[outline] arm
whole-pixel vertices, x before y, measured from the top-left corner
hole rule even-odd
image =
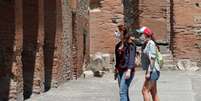
[[[121,43],[120,41],[117,45],[116,43],[115,50],[115,72],[118,73],[118,71],[117,67],[118,67],[120,62],[120,58],[119,55],[120,55],[118,51],[119,48],[121,44]]]
[[[148,69],[146,73],[148,76],[149,78],[150,73],[153,69],[155,64],[156,52],[156,47],[154,43],[150,43],[149,46],[149,55],[148,53],[150,63]]]
[[[115,47],[115,68],[117,67],[119,60],[118,62],[119,57],[118,54],[119,42]]]
[[[149,58],[150,64],[147,71],[149,73],[152,71],[155,63],[155,58]]]
[[[129,54],[128,65],[128,69],[126,73],[126,79],[129,79],[131,76],[131,70],[134,68],[135,64],[136,48],[136,47],[132,45],[130,45],[129,50]]]
[[[136,47],[134,45],[130,45],[129,50],[129,58],[128,62],[129,60],[128,65],[128,69],[130,69],[134,68],[135,64],[136,51]]]

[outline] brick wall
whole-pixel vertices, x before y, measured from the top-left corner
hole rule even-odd
[[[167,32],[171,29],[168,27],[167,18],[168,18],[167,11],[166,13],[168,4],[167,0],[154,0],[151,2],[148,0],[123,0],[123,2],[120,0],[91,0],[91,5],[93,8],[90,13],[90,37],[91,41],[90,48],[90,53],[93,54],[97,52],[110,53],[112,54],[114,49],[114,36],[113,34],[116,29],[117,24],[116,24],[112,22],[112,18],[117,16],[118,20],[117,23],[122,23],[124,19],[125,24],[129,29],[131,31],[136,28],[139,28],[139,26],[147,26],[151,28],[157,34],[156,38],[159,40],[164,41],[169,41],[169,32]],[[153,4],[158,4],[154,7]],[[99,4],[96,3],[99,2]],[[97,6],[97,8],[94,7]]]
[[[147,0],[122,0],[124,7],[122,5],[120,0],[91,0],[90,24],[90,54],[93,54],[97,52],[109,53],[113,53],[114,45],[114,41],[113,34],[115,30],[116,24],[112,23],[111,17],[117,16],[125,21],[126,26],[130,29],[136,28],[140,26],[147,26],[151,28],[155,34],[156,40],[160,42],[169,44],[168,49],[164,50],[169,52],[169,48],[172,52],[176,60],[181,59],[189,59],[195,61],[200,61],[201,47],[200,31],[201,17],[199,13],[201,9],[201,5],[200,0],[184,0],[186,1],[178,0],[177,1],[171,0],[151,0],[153,1]],[[118,21],[121,22],[123,21]]]
[[[129,26],[138,26],[136,25],[143,26],[147,26],[151,28],[154,31],[157,41],[162,42],[167,42],[169,43],[171,47],[170,48],[173,52],[173,54],[176,60],[185,59],[189,59],[193,61],[200,61],[201,51],[200,47],[201,39],[200,32],[201,16],[199,13],[201,10],[201,5],[200,0],[188,0],[184,1],[180,0],[175,1],[171,0],[152,0],[150,3],[150,0],[133,0],[132,3],[125,2],[126,6],[124,8],[124,12],[126,12],[125,16],[125,21],[130,23],[126,23],[128,27]],[[133,21],[135,20],[131,17],[134,15],[139,15],[138,21]],[[131,8],[128,6],[132,4],[133,5],[137,5],[138,3],[138,6],[133,6],[137,8]],[[127,17],[126,15],[127,13],[128,15]],[[131,27],[134,28],[136,27]]]
[[[57,16],[56,13],[57,15],[56,4],[56,0],[44,0],[44,5],[45,3],[44,10],[44,59],[45,75],[45,90],[47,91],[52,85],[52,80],[54,80],[53,77],[52,73],[53,71],[54,61],[56,60],[54,55],[55,51],[55,45],[56,27]]]
[[[168,0],[154,0],[151,2],[148,0],[91,0],[90,22],[90,52],[92,54],[99,52],[114,54],[114,31],[115,31],[118,24],[121,23],[125,22],[125,24],[129,29],[131,31],[136,28],[139,28],[139,26],[147,26],[151,28],[157,34],[156,36],[157,40],[164,41],[166,42],[169,41],[169,37],[170,29],[168,21],[169,17],[167,13],[169,2],[166,1]],[[118,18],[116,24],[112,22],[112,18],[116,18],[114,17]],[[156,7],[152,5],[157,4]]]
[[[5,16],[0,16],[0,41],[1,39],[0,44],[0,81],[1,79],[0,85],[2,88],[0,90],[0,100],[7,100],[9,96],[8,93],[9,95],[10,81],[11,77],[12,61],[13,63],[12,57],[14,57],[13,46],[14,48],[15,30],[15,22],[14,1],[1,1],[0,4],[0,11],[4,13],[2,14]]]
[[[73,35],[73,52],[74,70],[74,77],[76,78],[80,76],[83,70],[83,64],[85,64],[89,59],[89,13],[88,9],[89,5],[89,1],[87,0],[77,0],[76,12],[72,12],[74,13],[73,16],[74,21],[73,22],[73,30],[74,28]]]
[[[124,12],[124,16],[125,14],[124,18],[125,24],[129,29],[129,31],[133,31],[133,29],[139,28],[140,21],[139,19],[140,9],[140,5],[143,5],[141,4],[140,4],[140,0],[123,0]]]
[[[200,60],[201,52],[200,45],[201,47],[201,38],[200,34],[201,22],[201,16],[200,12],[201,12],[200,0],[188,0],[184,1],[180,0],[176,0],[178,1],[173,1],[174,7],[173,5],[174,15],[174,22],[175,22],[173,27],[175,32],[174,34],[173,41],[174,39],[173,45],[173,49],[174,55],[176,58],[177,59],[190,59],[194,61],[196,61]]]
[[[34,85],[34,75],[36,71],[34,70],[38,67],[35,66],[36,62],[37,46],[38,28],[39,24],[38,23],[38,10],[39,12],[38,5],[38,0],[32,1],[23,0],[23,48],[22,55],[23,71],[24,89],[24,97],[27,98],[32,94]]]
[[[22,4],[22,0],[15,0],[15,44],[14,48],[15,47],[13,51],[14,51],[15,55],[14,62],[13,60],[12,73],[14,78],[9,81],[11,81],[10,84],[11,85],[9,94],[9,99],[12,100],[23,101],[24,97],[23,96],[23,76],[22,71],[23,67],[22,62],[22,54],[21,54],[23,50],[23,13]]]
[[[0,10],[5,15],[0,17],[0,74],[0,86],[3,87],[0,91],[0,100],[6,101],[9,99],[13,101],[22,101],[27,98],[34,94],[39,94],[43,92],[48,90],[53,87],[58,87],[62,83],[68,80],[72,79],[74,73],[77,78],[81,75],[82,71],[82,67],[84,63],[88,61],[89,53],[89,23],[88,0],[83,0],[78,2],[77,8],[75,8],[75,2],[70,2],[67,0],[33,0],[29,1],[25,0],[14,0],[6,1],[0,1]],[[73,44],[77,46],[76,55],[75,61],[76,65],[73,65],[73,56],[72,51]],[[77,33],[75,37],[77,39],[76,43],[73,42],[73,32]],[[76,19],[73,18],[73,12],[77,12]],[[76,28],[73,28],[73,22],[76,22]],[[79,21],[72,21],[77,19]]]
[[[151,0],[153,1],[147,0],[139,0],[139,6],[140,4],[139,8],[140,12],[139,18],[140,22],[140,26],[146,26],[152,29],[152,30],[155,34],[155,39],[156,37],[157,41],[167,41],[165,42],[169,41],[169,35],[168,31],[169,31],[168,23],[169,23],[167,18],[168,14],[167,15],[168,6],[169,6],[167,1],[169,0]]]
[[[100,52],[113,54],[114,52],[114,47],[115,43],[114,36],[114,32],[119,23],[123,23],[123,17],[124,19],[123,12],[123,7],[122,0],[91,0],[91,5],[90,3],[91,8],[90,13],[90,54],[93,54],[97,52]],[[116,21],[112,22],[112,18],[117,18]]]
[[[23,86],[22,81],[23,80],[22,75],[22,65],[21,61],[22,43],[22,9],[20,8],[21,4],[17,2],[20,2],[22,2],[20,0],[16,1],[12,0],[8,1],[1,1],[0,4],[0,10],[4,16],[1,16],[0,19],[0,45],[0,81],[1,79],[0,86],[2,87],[0,91],[0,100],[5,101],[9,100],[7,99],[22,101],[23,98],[22,93]]]

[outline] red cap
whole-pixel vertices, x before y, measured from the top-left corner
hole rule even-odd
[[[147,27],[144,31],[144,35],[148,36],[152,36],[153,34],[153,32],[148,28]]]
[[[142,33],[147,36],[152,36],[153,34],[153,32],[147,27],[141,27],[141,28],[137,30],[137,32]]]

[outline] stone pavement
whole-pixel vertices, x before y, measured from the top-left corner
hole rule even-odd
[[[119,101],[118,88],[117,81],[113,80],[113,75],[112,73],[108,73],[102,78],[84,78],[86,79],[80,78],[79,80],[75,80],[67,82],[56,89],[53,89],[45,93],[27,100],[28,101]],[[161,77],[158,83],[158,87],[159,91],[160,101],[201,101],[201,74],[200,72],[194,73],[187,72],[173,71],[162,71],[161,73]],[[131,101],[143,101],[141,91],[142,85],[144,78],[144,72],[140,71],[137,71],[134,79],[131,85],[130,91]]]

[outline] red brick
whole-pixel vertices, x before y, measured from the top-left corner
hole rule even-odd
[[[110,53],[110,54],[114,53],[114,46],[115,42],[114,37],[114,32],[119,23],[123,23],[123,5],[121,1],[122,0],[95,0],[92,2],[91,3],[95,3],[95,1],[102,1],[101,3],[101,7],[96,9],[100,10],[99,11],[91,10],[90,13],[90,54],[93,54],[97,52]],[[118,16],[120,20],[119,22],[118,20],[118,24],[113,23],[112,22],[112,18],[116,16]],[[94,4],[90,4],[92,5]]]
[[[0,89],[0,100],[12,100],[23,101],[23,92],[25,100],[33,94],[31,93],[39,94],[43,92],[45,85],[45,90],[48,90],[52,87],[58,87],[61,83],[66,81],[72,79],[74,73],[77,78],[82,74],[83,64],[88,62],[89,56],[89,34],[87,34],[85,42],[84,41],[84,32],[89,33],[89,23],[88,0],[84,0],[75,2],[62,1],[52,0],[38,0],[34,1],[20,0],[13,0],[9,1],[3,1],[0,3],[1,7],[0,11],[5,13],[0,18],[0,68],[0,77],[1,81],[0,85],[5,89]],[[76,57],[74,60],[72,51],[73,44],[77,47],[76,53]],[[73,32],[77,32],[75,38],[79,41],[73,42]],[[72,19],[72,11],[77,13],[76,19]],[[76,28],[72,28],[73,22],[76,22]],[[78,61],[74,63],[77,65],[73,64],[73,61]],[[73,21],[77,19],[79,21]]]

